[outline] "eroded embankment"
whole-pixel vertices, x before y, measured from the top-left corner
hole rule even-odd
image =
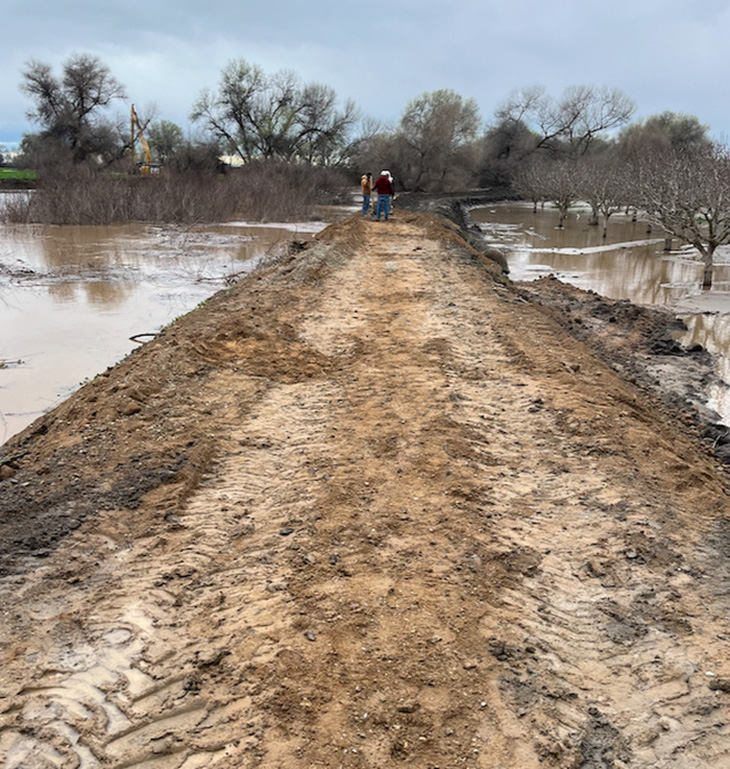
[[[504,280],[448,226],[432,218],[397,212],[389,224],[352,219],[325,230],[315,246],[255,274],[217,296],[2,448],[11,476],[0,483],[4,618],[0,650],[0,755],[8,767],[278,767],[664,767],[718,769],[730,763],[727,477],[698,438],[665,404],[617,373],[535,302]]]

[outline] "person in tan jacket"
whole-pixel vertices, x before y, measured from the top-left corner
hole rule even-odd
[[[361,177],[361,185],[363,198],[362,207],[362,216],[366,216],[370,206],[372,187],[372,174],[368,172]]]

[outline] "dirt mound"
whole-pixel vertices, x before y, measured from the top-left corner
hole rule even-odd
[[[660,321],[626,306],[601,304],[548,281],[531,289],[513,286],[450,226],[431,216],[397,211],[387,224],[352,218],[325,230],[314,245],[262,268],[183,318],[2,447],[0,493],[3,623],[0,639],[0,758],[8,769],[142,767],[146,769],[343,767],[616,768],[716,769],[729,764],[730,670],[727,585],[729,577],[728,475],[692,427],[640,379],[642,360],[666,334]]]

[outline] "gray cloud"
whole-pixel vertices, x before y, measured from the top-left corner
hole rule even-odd
[[[565,0],[544,3],[533,0],[375,0],[357,5],[328,0],[312,4],[282,0],[230,2],[117,2],[28,0],[13,3],[0,13],[5,32],[0,70],[0,142],[11,142],[33,128],[24,117],[29,104],[18,88],[22,64],[33,57],[58,67],[73,51],[98,54],[127,89],[130,99],[139,105],[156,104],[158,115],[187,127],[189,110],[201,89],[215,86],[223,66],[233,57],[244,57],[270,71],[293,68],[304,79],[331,84],[343,98],[353,98],[367,115],[395,123],[407,101],[425,91],[446,87],[476,99],[486,120],[514,88],[541,82],[556,95],[570,84],[581,83],[619,87],[637,102],[641,117],[666,109],[695,114],[718,135],[730,134],[730,109],[724,98],[729,56],[730,11],[726,2],[711,0],[698,6],[688,0],[616,0],[608,5]]]

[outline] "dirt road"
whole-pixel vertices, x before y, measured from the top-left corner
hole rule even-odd
[[[718,769],[730,767],[730,673],[728,476],[684,422],[615,371],[466,247],[454,231],[429,217],[398,212],[388,224],[350,219],[326,230],[315,246],[254,274],[179,322],[3,447],[0,490],[2,625],[0,640],[0,762],[8,769],[139,767],[146,769],[372,767],[532,769],[536,767]]]

